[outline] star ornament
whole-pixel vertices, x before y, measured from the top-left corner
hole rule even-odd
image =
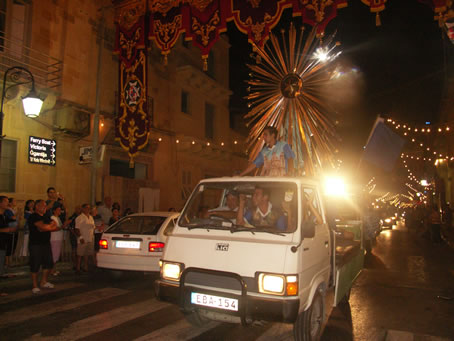
[[[314,175],[324,167],[328,166],[334,167],[335,144],[337,137],[333,117],[334,111],[328,105],[329,95],[326,90],[335,69],[334,61],[341,53],[335,51],[339,43],[333,43],[334,35],[329,37],[324,41],[317,37],[315,26],[306,36],[303,27],[299,33],[292,23],[288,32],[281,31],[281,38],[271,33],[269,42],[262,48],[254,46],[257,53],[257,63],[249,66],[251,78],[246,81],[249,93],[246,97],[250,110],[245,116],[251,129],[248,140],[248,149],[250,157],[254,159],[263,147],[264,139],[258,139],[266,126],[272,126],[278,129],[280,140],[287,141],[295,153],[294,165],[299,174]]]
[[[139,100],[141,96],[141,88],[137,80],[135,81],[130,81],[127,86],[125,90],[126,99],[128,106],[137,105]]]

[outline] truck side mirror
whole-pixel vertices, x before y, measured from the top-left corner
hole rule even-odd
[[[313,238],[315,235],[315,222],[314,222],[310,220],[305,220],[302,225],[303,237],[306,238]]]

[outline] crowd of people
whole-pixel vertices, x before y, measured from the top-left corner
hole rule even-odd
[[[71,245],[71,256],[74,269],[78,275],[81,271],[88,271],[89,259],[96,265],[96,253],[99,249],[99,241],[104,230],[120,219],[120,204],[112,201],[111,197],[106,197],[103,202],[98,202],[93,207],[89,204],[85,204],[75,207],[74,213],[68,217],[64,197],[53,187],[48,187],[47,192],[47,200],[39,199],[26,201],[23,209],[19,208],[15,199],[0,195],[0,276],[6,271],[11,264],[11,257],[15,254],[21,257],[28,257],[33,285],[32,290],[33,294],[38,294],[42,288],[53,289],[54,285],[49,281],[49,276],[58,276],[59,272],[56,268],[56,264],[61,259],[64,240],[68,237]],[[24,231],[21,235],[22,241],[20,249],[16,252],[19,236],[19,230]],[[123,215],[132,214],[131,209],[127,208]],[[42,268],[42,275],[40,281],[37,276]],[[8,294],[0,292],[2,296]]]
[[[449,204],[443,205],[443,209],[440,211],[438,205],[434,204],[426,207],[420,206],[406,211],[405,219],[407,227],[411,230],[415,231],[420,235],[429,239],[436,244],[442,243],[442,227],[443,225],[450,229],[452,226],[452,211]]]

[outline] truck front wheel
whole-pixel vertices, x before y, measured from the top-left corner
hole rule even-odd
[[[316,292],[313,299],[311,306],[305,311],[299,314],[293,328],[294,335],[295,341],[316,341],[320,339],[322,328],[324,316],[324,307],[323,298],[319,292]]]

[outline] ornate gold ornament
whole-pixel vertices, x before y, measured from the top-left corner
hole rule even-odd
[[[122,32],[120,32],[119,43],[120,46],[122,50],[126,50],[126,53],[127,59],[131,59],[133,49],[136,48],[137,44],[140,40],[141,34],[141,28],[138,28],[136,31],[132,40],[127,39]]]
[[[333,53],[336,45],[332,43],[333,36],[328,38],[325,44],[317,38],[316,26],[303,38],[303,31],[298,32],[292,24],[287,34],[283,33],[280,37],[272,33],[266,47],[254,46],[261,59],[261,63],[248,65],[251,78],[247,81],[249,93],[247,97],[250,110],[245,117],[252,126],[250,132],[248,140],[249,159],[254,160],[263,147],[264,141],[260,137],[265,127],[270,125],[278,129],[280,139],[287,142],[292,148],[296,155],[294,162],[295,167],[299,172],[308,175],[315,175],[326,165],[334,164],[336,137],[335,123],[332,119],[333,112],[329,105],[329,96],[324,90],[329,84],[335,64],[330,62],[340,53]],[[317,49],[322,49],[331,54],[330,58],[318,59],[314,57]]]
[[[207,46],[209,42],[209,36],[210,32],[216,30],[216,26],[218,25],[220,21],[219,14],[219,10],[217,10],[214,14],[213,16],[208,23],[204,25],[199,22],[196,17],[192,17],[192,29],[194,33],[200,36],[201,36],[202,44],[205,46]]]
[[[258,22],[254,24],[252,21],[251,17],[248,17],[245,22],[246,25],[251,27],[251,30],[254,35],[255,42],[256,41],[261,41],[262,37],[262,34],[267,23],[273,22],[272,21],[272,17],[267,13],[265,13],[264,17],[264,21],[261,23]]]
[[[302,3],[306,8],[314,11],[316,20],[319,24],[320,23],[324,20],[325,11],[325,7],[333,5],[333,0],[301,0]]]
[[[157,34],[158,35],[160,40],[165,43],[167,44],[171,39],[174,35],[176,31],[182,27],[182,15],[176,15],[173,21],[168,23],[163,23],[159,20],[154,21],[154,30]]]
[[[128,29],[128,30],[132,28],[137,22],[141,16],[145,15],[146,11],[146,0],[134,0],[120,6],[116,7],[115,12],[115,21],[119,23],[121,27]]]

